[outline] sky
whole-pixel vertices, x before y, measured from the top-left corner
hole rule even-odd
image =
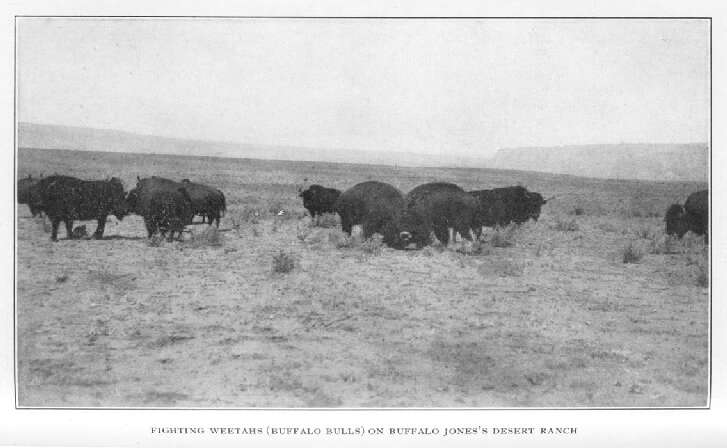
[[[160,136],[245,143],[488,157],[502,147],[545,146],[609,143],[668,143],[707,142],[709,135],[709,22],[702,20],[417,19],[413,20],[351,19],[145,19],[19,18],[17,24],[17,103],[18,121],[113,129]]]

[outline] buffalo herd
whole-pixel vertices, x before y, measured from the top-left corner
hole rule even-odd
[[[376,181],[367,181],[353,186],[342,193],[319,185],[313,185],[300,193],[306,209],[314,216],[322,210],[338,213],[341,219],[342,230],[350,234],[354,225],[360,225],[365,239],[376,233],[382,235],[384,243],[391,247],[399,249],[414,247],[420,248],[428,244],[432,233],[445,246],[450,240],[450,231],[472,241],[480,237],[482,226],[506,225],[512,222],[522,223],[530,219],[538,219],[542,205],[546,203],[540,194],[529,192],[521,186],[467,192],[455,184],[444,182],[434,182],[418,186],[405,195],[390,184]]]
[[[43,213],[49,218],[52,226],[51,239],[57,242],[58,228],[62,220],[65,225],[68,239],[77,238],[73,231],[73,220],[97,220],[97,228],[92,237],[102,239],[107,215],[113,215],[120,220],[125,216],[133,213],[142,216],[150,238],[158,233],[172,242],[176,231],[178,239],[187,224],[191,224],[194,216],[199,215],[210,224],[214,222],[219,227],[220,218],[227,209],[223,192],[207,186],[191,182],[187,179],[180,182],[154,176],[142,179],[137,177],[137,183],[134,189],[125,194],[122,182],[117,177],[106,180],[82,180],[71,176],[55,175],[36,179],[29,176],[18,181],[18,203],[27,204],[33,216]]]
[[[337,213],[340,217],[342,230],[350,235],[354,225],[361,225],[363,237],[368,238],[377,233],[381,235],[385,244],[395,249],[420,248],[430,243],[432,234],[445,246],[456,233],[471,241],[479,239],[483,227],[496,227],[538,219],[542,208],[547,202],[542,195],[519,186],[467,191],[453,183],[435,182],[419,185],[405,195],[392,185],[377,181],[365,181],[343,191],[315,184],[298,191],[304,207],[315,221],[325,213]],[[46,214],[52,224],[51,239],[56,242],[59,224],[64,221],[68,238],[74,238],[73,220],[97,220],[97,228],[92,237],[102,239],[107,216],[113,215],[120,220],[126,215],[137,214],[143,218],[149,239],[157,233],[171,241],[176,234],[179,239],[186,225],[192,224],[194,216],[200,216],[204,222],[218,226],[226,210],[225,196],[220,190],[185,179],[180,182],[155,176],[137,179],[136,186],[126,194],[119,178],[103,180],[82,180],[71,176],[55,175],[41,178],[25,177],[17,182],[17,202],[28,205],[32,215]],[[671,205],[665,213],[666,233],[681,238],[688,230],[703,236],[708,243],[708,191],[704,190],[690,194],[685,203]]]

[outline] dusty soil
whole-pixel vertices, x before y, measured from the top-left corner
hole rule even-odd
[[[316,163],[90,153],[20,149],[19,175],[57,172],[86,178],[121,177],[129,190],[137,176],[158,175],[207,183],[225,191],[229,208],[217,235],[193,225],[184,242],[149,244],[140,217],[110,218],[104,241],[65,239],[52,244],[41,220],[31,218],[26,206],[18,206],[16,298],[18,401],[20,406],[341,407],[545,407],[706,406],[708,397],[709,351],[709,296],[705,281],[708,248],[693,234],[676,243],[664,241],[662,215],[669,203],[680,201],[704,184],[608,181],[511,171],[377,167]],[[390,182],[405,191],[430,180],[454,181],[468,189],[520,184],[554,198],[544,208],[542,218],[513,231],[510,247],[493,247],[491,228],[479,248],[462,242],[446,248],[436,246],[417,251],[399,251],[343,240],[339,228],[312,225],[295,193],[303,178],[342,189],[369,178]],[[296,262],[289,273],[274,273],[272,258],[282,250]],[[638,262],[623,263],[624,247],[633,244]],[[94,222],[85,222],[91,234]]]

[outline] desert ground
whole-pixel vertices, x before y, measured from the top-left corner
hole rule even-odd
[[[504,170],[397,167],[48,150],[21,148],[18,152],[18,176],[60,173],[89,179],[119,176],[129,191],[138,175],[188,179],[217,187],[226,193],[228,209],[218,233],[195,224],[182,242],[148,241],[141,217],[109,218],[104,240],[67,240],[62,226],[58,243],[51,243],[46,225],[20,204],[17,209],[16,279],[17,385],[19,407],[525,407],[699,407],[708,405],[709,369],[709,248],[694,234],[677,242],[664,236],[663,214],[667,207],[707,184],[604,180]],[[315,226],[305,213],[296,191],[304,179],[343,190],[366,179],[388,182],[405,192],[422,183],[438,180],[455,182],[467,190],[520,184],[551,198],[539,219],[517,228],[486,230],[482,244],[458,242],[447,248],[435,245],[417,251],[398,251],[342,235],[332,215]]]

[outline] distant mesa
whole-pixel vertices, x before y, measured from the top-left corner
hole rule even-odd
[[[347,149],[327,149],[181,139],[138,134],[124,131],[20,122],[18,126],[18,146],[30,148],[164,154],[263,159],[405,166],[487,168],[532,171],[600,178],[670,181],[706,181],[709,156],[708,145],[704,143],[684,144],[614,144],[547,147],[507,148],[498,150],[494,157],[462,156],[455,153],[421,154],[406,152],[351,150]]]
[[[544,147],[511,148],[499,150],[490,161],[490,168],[535,171],[600,178],[670,181],[697,181],[704,182],[708,180],[708,171],[709,149],[707,143],[692,143],[688,144],[615,144]]]

